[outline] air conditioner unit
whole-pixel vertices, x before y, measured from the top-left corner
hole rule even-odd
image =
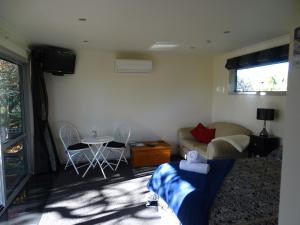
[[[120,73],[147,73],[152,71],[152,60],[142,60],[124,59],[117,59],[115,62],[115,72]]]

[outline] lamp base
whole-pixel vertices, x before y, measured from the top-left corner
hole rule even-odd
[[[266,128],[264,127],[260,133],[258,134],[263,137],[268,137],[269,135],[269,133],[268,133]]]

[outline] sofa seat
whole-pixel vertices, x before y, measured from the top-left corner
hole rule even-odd
[[[205,155],[206,157],[207,151],[207,145],[202,143],[200,143],[196,140],[188,139],[184,139],[186,140],[182,140],[182,144],[185,148],[184,155],[190,150],[188,149],[194,149],[198,151],[201,155]]]
[[[200,154],[208,159],[219,159],[234,158],[238,158],[247,157],[247,152],[245,151],[241,153],[237,150],[230,144],[224,141],[220,140],[208,143],[208,144],[199,143],[190,133],[193,127],[186,128],[181,128],[178,133],[179,143],[179,148],[180,146],[179,152],[182,157],[184,157],[188,151],[195,150],[199,152]],[[209,125],[208,128],[216,128],[215,137],[219,137],[242,134],[249,135],[253,133],[246,128],[236,124],[224,122],[216,122]]]

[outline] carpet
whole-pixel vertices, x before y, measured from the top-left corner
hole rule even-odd
[[[90,224],[113,225],[148,225],[152,224],[161,225],[165,224],[160,218],[156,208],[146,208],[145,203],[149,197],[149,193],[146,187],[151,175],[150,174],[134,176],[125,180],[121,177],[116,176],[109,180],[87,180],[83,179],[77,182],[59,187],[53,187],[42,215],[39,225],[85,225]],[[65,176],[60,179],[66,179]]]

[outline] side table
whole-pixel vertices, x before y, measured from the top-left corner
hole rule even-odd
[[[132,146],[131,149],[131,163],[133,167],[146,166],[153,166],[168,162],[170,161],[171,151],[171,146],[167,143],[163,141],[150,141],[148,142],[143,142],[143,146]]]
[[[248,149],[250,158],[252,156],[257,156],[262,157],[266,156],[274,150],[278,148],[280,145],[280,138],[275,136],[270,135],[272,136],[265,137],[257,135],[251,135],[250,138],[250,143]]]
[[[108,166],[113,170],[114,170],[110,164],[107,160],[104,154],[107,144],[108,143],[111,141],[113,141],[113,137],[109,136],[105,136],[101,137],[90,137],[82,139],[81,142],[85,144],[88,144],[90,149],[91,153],[93,156],[92,161],[91,159],[90,164],[86,170],[82,177],[84,178],[86,174],[92,166],[93,168],[98,164],[105,179],[106,179],[106,176],[104,170],[105,167]],[[99,159],[103,160],[100,164]],[[105,162],[106,164],[106,166],[102,166]]]

